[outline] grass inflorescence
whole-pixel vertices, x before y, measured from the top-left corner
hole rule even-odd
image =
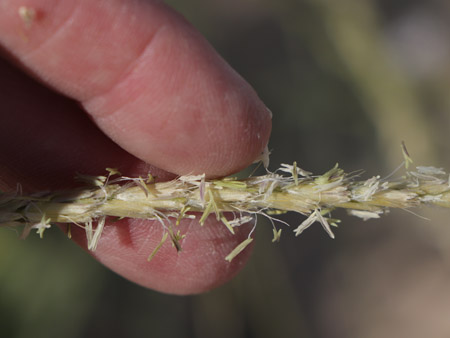
[[[116,169],[107,169],[107,176],[78,176],[88,186],[75,190],[33,194],[25,196],[20,193],[0,193],[0,226],[23,226],[22,237],[26,237],[33,228],[42,236],[45,230],[55,223],[66,223],[75,224],[85,229],[89,250],[95,250],[107,219],[135,218],[159,221],[164,232],[160,245],[150,254],[149,260],[155,255],[157,250],[169,236],[177,250],[181,250],[180,240],[184,237],[176,228],[183,218],[197,219],[201,227],[208,216],[213,215],[233,234],[235,228],[245,223],[254,222],[256,227],[256,215],[262,215],[268,218],[273,226],[274,241],[279,241],[281,233],[276,215],[292,211],[306,216],[305,220],[293,230],[296,236],[316,222],[321,224],[330,237],[334,238],[333,228],[339,221],[331,217],[331,212],[338,208],[347,209],[349,214],[365,220],[379,217],[392,208],[408,209],[426,204],[450,208],[450,176],[443,169],[432,167],[419,167],[409,171],[410,158],[404,149],[406,173],[398,179],[383,178],[376,176],[363,180],[359,180],[359,174],[347,174],[337,165],[323,175],[315,175],[298,167],[295,161],[292,165],[284,164],[277,170],[264,175],[240,179],[233,177],[209,180],[205,179],[205,175],[188,175],[166,182],[155,182],[152,176],[134,178],[122,176]],[[234,249],[226,258],[229,262],[252,241],[251,235]]]

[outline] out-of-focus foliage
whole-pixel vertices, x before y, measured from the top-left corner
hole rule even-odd
[[[343,221],[333,242],[319,228],[309,230],[297,238],[284,232],[280,243],[271,243],[271,227],[259,224],[255,252],[248,266],[234,281],[208,294],[189,297],[177,297],[158,294],[134,285],[109,272],[56,232],[42,241],[31,237],[24,243],[12,232],[2,229],[0,264],[0,336],[5,337],[287,337],[442,337],[450,335],[450,280],[448,215],[434,211],[420,214],[433,220],[428,221],[406,212],[396,212],[386,219],[363,222],[338,215]],[[366,169],[366,176],[381,173],[389,174],[401,162],[400,141],[405,141],[416,164],[450,167],[450,147],[447,134],[450,129],[450,6],[446,0],[341,0],[229,0],[166,1],[186,16],[210,41],[229,63],[251,83],[274,114],[271,144],[273,167],[296,160],[303,169],[322,173],[337,162],[347,171]],[[285,220],[295,227],[302,220],[288,215]]]

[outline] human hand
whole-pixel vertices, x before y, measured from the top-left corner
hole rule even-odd
[[[18,181],[26,191],[72,187],[74,173],[98,175],[104,172],[106,167],[115,167],[128,176],[145,176],[149,171],[160,180],[170,179],[176,175],[205,173],[209,177],[228,175],[246,167],[260,154],[267,143],[271,127],[270,114],[249,85],[224,62],[201,36],[181,17],[159,1],[119,0],[22,1],[6,0],[0,4],[0,52],[10,63],[0,59],[0,188],[14,190]],[[102,263],[126,278],[144,286],[164,292],[183,294],[201,292],[222,284],[236,274],[246,261],[248,250],[229,263],[223,258],[249,234],[250,226],[242,226],[234,236],[214,219],[209,219],[202,228],[197,221],[183,220],[180,225],[181,232],[186,234],[182,250],[178,255],[167,241],[150,263],[146,259],[160,241],[162,233],[161,224],[150,221],[124,219],[106,226],[94,255]],[[72,227],[74,241],[86,248],[86,240],[82,229]],[[18,11],[22,5],[32,11],[21,17]]]

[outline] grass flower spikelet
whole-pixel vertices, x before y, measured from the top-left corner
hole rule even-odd
[[[278,241],[282,231],[276,227],[274,215],[286,212],[295,212],[308,217],[294,231],[296,236],[318,221],[331,238],[335,238],[330,226],[337,226],[337,220],[330,218],[330,212],[337,208],[347,209],[349,214],[365,220],[378,218],[392,208],[407,209],[424,205],[433,205],[450,208],[450,176],[441,168],[419,166],[414,170],[407,170],[401,178],[389,180],[376,176],[360,181],[357,175],[348,175],[337,165],[322,175],[315,176],[311,173],[299,168],[294,161],[294,165],[283,164],[277,171],[240,180],[233,177],[210,180],[205,180],[205,175],[183,176],[168,182],[156,182],[150,175],[148,179],[124,177],[116,170],[109,168],[107,176],[79,176],[89,186],[74,190],[32,194],[26,197],[21,193],[0,193],[0,226],[23,226],[23,238],[34,228],[41,235],[53,223],[72,223],[85,228],[89,250],[95,250],[107,218],[135,218],[159,221],[164,230],[163,242],[169,235],[177,250],[181,249],[179,241],[184,237],[175,228],[183,218],[197,218],[201,226],[209,215],[213,215],[233,234],[235,227],[254,220],[256,215],[264,215],[273,223],[274,241]],[[225,258],[230,261],[251,242],[250,236]],[[230,213],[233,217],[225,217],[224,213]],[[157,253],[152,252],[149,259]]]

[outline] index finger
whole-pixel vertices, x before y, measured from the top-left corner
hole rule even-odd
[[[211,176],[226,175],[246,167],[260,154],[267,143],[271,127],[270,114],[253,90],[182,17],[158,1],[116,0],[27,1],[7,0],[2,2],[0,14],[0,43],[15,60],[40,80],[80,102],[103,131],[124,149],[143,160],[165,170],[179,174],[205,173]],[[21,7],[31,11],[30,18],[18,15]]]

